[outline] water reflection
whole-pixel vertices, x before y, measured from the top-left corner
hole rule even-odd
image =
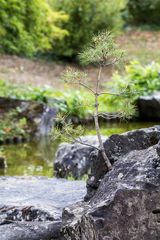
[[[160,122],[126,122],[122,122],[118,121],[120,122],[115,122],[109,123],[111,122],[101,123],[101,133],[104,135],[109,136],[113,134],[118,134],[129,131],[137,129],[151,127],[156,125],[160,125]],[[88,126],[86,132],[86,134],[94,134],[96,133],[92,126]]]
[[[20,175],[29,175],[44,176],[53,177],[53,164],[55,153],[60,142],[53,142],[48,138],[42,138],[35,142],[26,143],[15,145],[9,145],[3,146],[3,154],[6,158],[8,167],[4,170],[0,171],[0,175],[7,175],[11,176]],[[107,123],[101,125],[101,131],[103,135],[109,136],[113,134],[126,132],[135,129],[154,126],[155,125],[159,125],[160,123],[146,122],[132,122],[120,123]],[[86,135],[90,134],[95,134],[95,131],[92,125],[86,127]]]
[[[54,143],[49,139],[51,138],[44,138],[40,140],[28,143],[26,143],[15,145],[9,145],[3,146],[3,153],[5,156],[7,160],[7,164],[8,166],[5,170],[0,172],[0,175],[7,175],[11,176],[16,175],[36,175],[52,177],[53,175],[53,161],[58,144],[58,142],[54,142]]]

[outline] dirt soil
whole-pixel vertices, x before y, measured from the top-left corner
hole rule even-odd
[[[67,64],[60,64],[53,62],[47,62],[40,60],[33,60],[22,58],[16,56],[4,55],[0,55],[0,79],[3,79],[7,81],[14,82],[20,84],[27,84],[37,86],[51,85],[55,88],[63,88],[63,83],[60,77],[62,73],[69,65]],[[136,30],[132,30],[125,33],[121,35],[117,38],[117,41],[122,48],[128,53],[127,61],[137,58],[142,62],[146,62],[154,60],[160,60],[160,32],[153,32]],[[88,72],[91,84],[92,82],[93,84],[97,76],[98,69],[91,66],[84,70]],[[113,72],[114,68],[110,68],[103,71],[103,82],[110,80]]]
[[[0,55],[0,79],[1,79],[14,83],[23,84],[27,84],[35,86],[39,86],[50,85],[57,89],[58,88],[59,89],[63,88],[64,83],[61,79],[61,75],[65,70],[68,67],[72,67],[76,68],[78,67],[74,64],[60,64],[53,62],[48,62],[40,60],[36,60],[36,61],[15,56],[7,55]],[[90,81],[91,83],[95,81],[96,77],[98,74],[98,69],[90,66],[85,69],[88,72]],[[112,71],[112,67],[103,71],[103,81],[110,79]]]

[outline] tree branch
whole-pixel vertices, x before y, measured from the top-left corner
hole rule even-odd
[[[80,141],[79,139],[78,141],[78,139],[73,137],[69,132],[66,132],[70,138],[74,140],[76,142],[86,146],[91,147],[99,151],[101,149],[99,148],[94,146],[83,142],[80,138],[79,136]]]
[[[109,113],[99,113],[98,116],[103,118],[106,119],[111,119],[120,118],[122,114],[120,113],[111,114]]]
[[[121,59],[123,55],[123,53],[121,53],[120,57],[116,58],[112,61],[108,63],[105,64],[104,62],[104,65],[106,67],[107,67],[111,65],[113,65]]]
[[[76,83],[82,86],[90,91],[94,94],[95,94],[95,91],[85,84],[81,82]]]
[[[106,95],[104,94],[108,95],[112,95],[119,96],[121,95],[118,93],[106,92],[101,92],[100,91],[99,96],[102,95]]]

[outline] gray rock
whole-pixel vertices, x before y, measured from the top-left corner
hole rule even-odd
[[[118,134],[113,135],[106,140],[104,144],[105,150],[108,157],[112,164],[121,158],[121,157],[134,150],[142,150],[154,145],[157,144],[160,139],[160,126],[156,126],[154,127],[127,132],[123,134],[118,135]],[[87,183],[87,194],[85,198],[87,200],[91,198],[95,193],[100,183],[104,176],[107,172],[108,171],[105,163],[100,153],[95,152],[95,155],[92,154],[92,158],[91,173],[89,179]]]
[[[157,152],[158,145],[149,140],[149,136],[153,135],[159,136],[158,129],[143,129],[142,131],[146,137],[143,140],[140,145],[136,145],[135,142],[137,138],[133,138],[135,132],[128,133],[120,136],[126,140],[127,137],[131,147],[118,148],[115,157],[116,162],[114,162],[113,168],[110,172],[106,173],[93,197],[91,198],[89,202],[81,202],[66,208],[63,213],[63,231],[64,239],[69,240],[149,240],[158,240],[160,235],[160,164],[160,158]],[[120,140],[118,147],[120,147],[122,142]]]
[[[91,166],[91,160],[90,155],[92,151],[93,153],[94,147],[90,147],[93,146],[98,147],[99,143],[98,142],[97,136],[84,136],[86,137],[81,137],[81,141],[84,143],[92,146],[88,146],[78,143],[75,141],[71,144],[67,143],[64,143],[60,144],[58,150],[57,150],[55,159],[54,164],[54,171],[56,176],[59,177],[66,178],[64,177],[72,176],[77,179],[89,173]],[[107,137],[102,136],[104,142],[106,138]]]
[[[140,97],[138,100],[138,104],[137,102],[140,117],[145,120],[155,120],[159,121],[160,119],[160,93],[157,93],[152,95]]]
[[[37,222],[39,223],[33,222],[17,222],[9,223],[9,222],[4,225],[1,225],[0,228],[0,234],[1,240],[61,240],[60,230],[61,226],[61,222]]]
[[[61,223],[61,219],[62,209],[68,205],[78,201],[82,200],[86,192],[85,187],[85,182],[81,181],[72,181],[52,179],[36,177],[0,177],[0,240],[42,240],[61,239],[60,233]]]

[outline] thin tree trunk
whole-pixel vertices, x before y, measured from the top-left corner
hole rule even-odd
[[[96,88],[95,99],[95,108],[94,117],[95,127],[99,143],[100,150],[102,154],[102,156],[107,166],[108,170],[111,170],[112,166],[109,159],[108,158],[105,152],[105,151],[101,135],[100,130],[98,118],[99,108],[99,104],[98,100],[99,94],[99,86],[101,77],[102,67],[100,67],[98,75]]]

